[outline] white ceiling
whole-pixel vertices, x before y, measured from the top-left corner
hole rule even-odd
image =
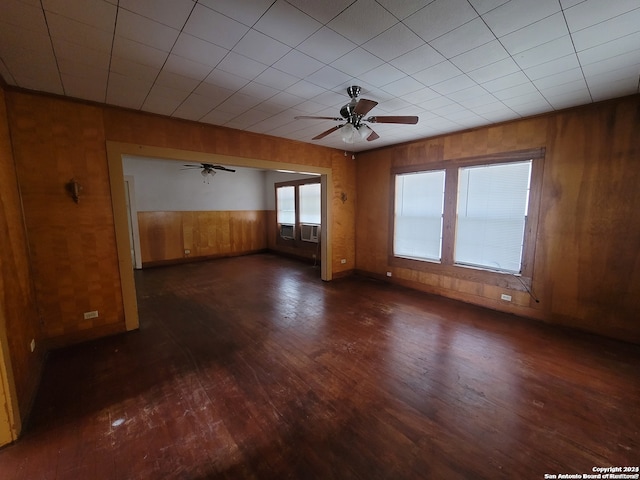
[[[347,102],[346,86],[362,85],[361,97],[379,102],[370,115],[419,115],[418,125],[372,124],[380,139],[370,142],[362,141],[347,147],[348,151],[359,151],[527,116],[639,92],[640,67],[640,0],[151,0],[0,0],[0,76],[10,85],[338,148],[346,149],[338,132],[315,142],[312,137],[340,123],[329,120],[294,120],[295,115],[339,116],[339,108]]]

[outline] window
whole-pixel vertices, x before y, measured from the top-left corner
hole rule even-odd
[[[417,259],[441,261],[442,235],[442,226],[444,203],[444,188],[445,170],[440,170],[402,174],[396,175],[395,186],[395,221],[394,252],[397,256]]]
[[[314,183],[312,184],[304,184],[299,186],[300,208],[300,223],[302,224],[321,225],[321,194],[320,183]]]
[[[277,219],[279,234],[277,238],[277,243],[303,247],[311,247],[308,243],[318,243],[321,221],[321,186],[319,178],[306,179],[279,183],[275,184]]]
[[[396,168],[392,170],[393,205],[390,222],[390,264],[402,267],[439,273],[512,287],[530,284],[542,167],[544,148],[488,156],[448,160],[430,165]]]

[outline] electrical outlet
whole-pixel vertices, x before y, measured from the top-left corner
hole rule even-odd
[[[344,259],[341,259],[341,264],[346,264],[346,259],[342,258]]]
[[[185,255],[189,255],[191,253],[190,249],[185,249],[184,252]]]
[[[98,311],[91,311],[89,312],[85,312],[84,314],[84,318],[85,320],[89,319],[96,318],[99,316]]]
[[[507,294],[501,294],[501,300],[510,302],[512,300],[512,296]]]
[[[30,343],[30,351],[33,352],[34,352],[36,344],[35,343],[35,339],[32,339]]]
[[[392,272],[388,271],[387,273],[386,271],[386,276],[388,277],[392,277]]]

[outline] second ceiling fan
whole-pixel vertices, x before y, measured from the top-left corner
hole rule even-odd
[[[340,129],[343,129],[342,134],[343,140],[348,143],[352,143],[359,138],[371,141],[378,139],[379,135],[366,123],[418,124],[418,116],[376,116],[364,117],[379,103],[375,101],[362,98],[358,99],[361,90],[361,86],[351,86],[347,88],[347,93],[352,100],[341,108],[340,113],[341,117],[296,116],[295,119],[312,119],[342,121],[345,123],[333,127],[313,137],[313,140],[319,140]]]

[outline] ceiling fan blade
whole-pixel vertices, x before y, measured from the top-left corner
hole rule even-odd
[[[236,170],[232,169],[219,165],[214,165],[210,167],[213,169],[215,169],[230,172],[236,172]]]
[[[328,117],[308,116],[297,116],[293,118],[297,120],[302,119],[312,119],[329,120],[340,121],[345,120],[341,117]]]
[[[368,141],[372,141],[377,139],[380,138],[378,134],[374,131],[371,128],[371,134],[365,139]],[[369,128],[370,130],[370,127]]]
[[[354,114],[359,115],[365,115],[376,106],[378,102],[366,99],[360,99],[356,105],[354,109]]]
[[[418,124],[418,116],[373,116],[366,119],[367,122],[376,123],[386,123],[409,124]]]
[[[314,140],[318,140],[323,138],[337,130],[343,127],[343,125],[339,125],[331,128],[327,130],[312,138]]]

